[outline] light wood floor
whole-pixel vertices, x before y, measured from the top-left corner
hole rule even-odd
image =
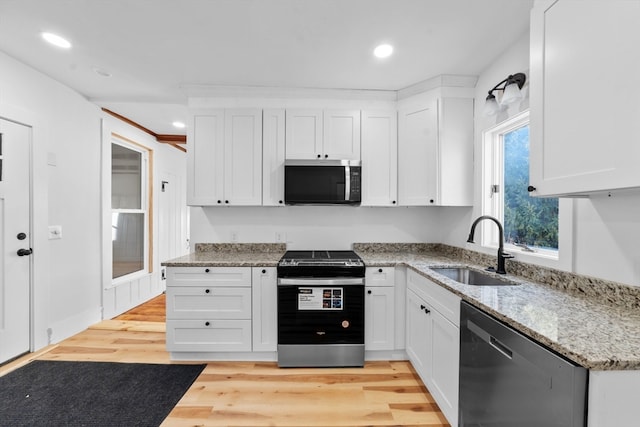
[[[383,361],[379,362],[367,362],[364,368],[315,369],[307,368],[295,368],[279,369],[275,363],[231,362],[208,363],[206,368],[163,423],[164,427],[183,426],[402,426],[440,427],[449,425],[407,361]],[[165,349],[164,295],[114,319],[101,322],[60,343],[1,367],[0,375],[25,364],[34,359],[43,360],[103,361],[136,363],[172,363]]]

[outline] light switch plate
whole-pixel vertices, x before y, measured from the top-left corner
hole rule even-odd
[[[60,239],[62,238],[62,226],[60,225],[53,225],[48,227],[48,238],[49,240]]]

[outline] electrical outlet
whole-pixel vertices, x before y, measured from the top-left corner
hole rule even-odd
[[[238,232],[236,231],[231,231],[231,242],[236,243],[238,240]]]

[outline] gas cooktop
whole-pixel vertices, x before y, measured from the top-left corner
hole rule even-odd
[[[280,260],[277,267],[278,277],[329,277],[333,276],[364,277],[365,265],[361,258],[353,251],[316,250],[314,251],[287,251]]]

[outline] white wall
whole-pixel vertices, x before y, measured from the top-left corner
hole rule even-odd
[[[103,276],[112,272],[103,265],[102,235],[103,231],[102,198],[102,121],[105,117],[98,107],[67,87],[0,52],[0,105],[8,107],[8,111],[19,111],[32,120],[34,128],[33,153],[33,266],[33,349],[39,349],[51,342],[57,342],[74,334],[101,320]],[[111,129],[133,139],[138,139],[153,145],[156,154],[157,178],[167,171],[181,176],[183,189],[186,165],[184,154],[173,148],[157,143],[141,132],[114,119],[107,119]],[[47,240],[48,225],[62,225],[62,240]],[[159,281],[159,257],[155,256],[152,280]],[[183,200],[181,213],[186,220],[186,208]],[[181,235],[186,239],[186,226]],[[159,231],[155,223],[155,233]]]
[[[36,119],[34,145],[34,173],[37,179],[34,184],[33,207],[36,211],[33,233],[36,243],[34,247],[34,303],[36,312],[34,325],[35,349],[47,344],[49,339],[55,342],[81,330],[100,319],[101,296],[100,291],[101,254],[100,239],[100,113],[97,107],[66,87],[1,53],[0,54],[0,103],[27,111]],[[49,241],[46,237],[47,225],[61,225],[63,238]],[[44,182],[40,184],[38,176],[46,171]]]
[[[270,243],[276,242],[276,234],[280,233],[286,241],[288,249],[350,249],[353,242],[438,242],[442,240],[443,232],[451,228],[468,208],[419,207],[413,208],[398,207],[390,208],[323,206],[291,206],[289,207],[221,207],[191,208],[191,234],[193,243],[232,242],[232,232],[237,235],[237,241],[241,243],[253,242]]]
[[[640,193],[635,194],[614,194],[610,197],[606,195],[584,199],[568,199],[564,203],[573,206],[573,260],[569,262],[567,269],[579,274],[601,278],[640,287],[640,197]],[[522,72],[528,75],[529,65],[529,34],[526,33],[498,58],[480,75],[476,86],[475,137],[475,195],[473,212],[453,227],[444,238],[444,243],[489,253],[481,249],[476,245],[469,245],[460,241],[458,236],[468,228],[472,220],[481,213],[481,151],[482,133],[487,129],[529,107],[528,98],[498,116],[488,117],[484,115],[482,110],[487,93],[492,87],[510,74]]]

